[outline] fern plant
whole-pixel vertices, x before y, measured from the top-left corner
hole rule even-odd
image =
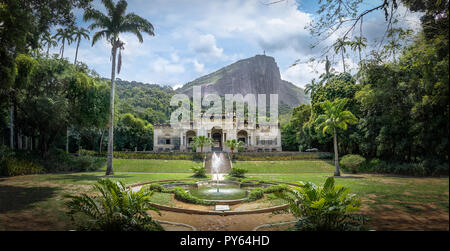
[[[78,196],[74,196],[68,195],[67,198],[72,199],[65,204],[70,210],[68,213],[74,222],[75,220],[74,215],[80,214],[88,218],[87,223],[79,226],[81,230],[121,231],[155,231],[164,229],[155,221],[154,221],[148,211],[152,210],[159,213],[158,209],[155,208],[150,205],[150,198],[154,192],[143,188],[136,192],[127,189],[123,182],[114,182],[108,179],[101,179],[93,186],[100,195],[93,195],[82,194]]]
[[[198,166],[200,167],[192,167],[191,169],[194,174],[193,177],[200,178],[204,178],[208,177],[206,175],[206,168],[204,167]]]
[[[289,211],[300,220],[296,225],[296,230],[319,231],[332,231],[355,230],[361,229],[365,219],[363,216],[353,213],[359,210],[362,202],[357,198],[355,194],[350,194],[349,189],[335,184],[334,178],[329,177],[322,188],[310,182],[306,183],[298,182],[298,187],[294,187],[283,192],[276,193],[277,196],[285,200],[289,205]]]

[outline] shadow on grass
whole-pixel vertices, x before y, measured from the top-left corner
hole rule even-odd
[[[31,208],[33,203],[44,201],[54,196],[59,189],[60,188],[48,187],[22,187],[16,186],[0,185],[0,213],[5,213],[11,211],[21,210]]]

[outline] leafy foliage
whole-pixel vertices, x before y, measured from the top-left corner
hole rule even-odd
[[[197,136],[193,138],[192,147],[195,148],[200,148],[200,152],[203,153],[203,151],[204,147],[213,145],[212,144],[212,139],[204,136]]]
[[[349,170],[353,173],[357,173],[362,164],[366,161],[365,158],[359,155],[355,154],[350,154],[342,157],[342,158],[340,161],[340,163],[343,169],[348,170]]]
[[[229,175],[232,177],[241,178],[245,178],[245,173],[249,172],[247,171],[249,170],[237,167],[233,167],[229,172]]]
[[[199,167],[192,167],[191,170],[192,170],[194,174],[193,177],[200,178],[205,178],[206,176],[206,168],[201,166],[197,166]]]
[[[68,214],[74,219],[75,214],[81,214],[88,218],[87,224],[79,226],[81,230],[123,231],[160,231],[164,229],[154,220],[148,212],[148,210],[159,211],[150,205],[150,198],[154,192],[143,188],[138,191],[134,192],[129,189],[121,182],[114,182],[108,179],[101,179],[94,187],[100,195],[91,196],[86,194],[75,196],[66,196],[71,200],[65,204],[70,210]]]
[[[296,226],[296,230],[311,231],[331,231],[354,230],[360,230],[363,217],[353,214],[361,207],[361,201],[353,194],[349,194],[349,189],[335,184],[334,178],[328,177],[323,187],[319,187],[312,183],[298,183],[298,188],[297,186],[283,192],[277,194],[277,196],[285,200],[289,205],[289,209],[292,214],[300,220]]]
[[[196,197],[192,195],[184,189],[180,187],[175,187],[174,189],[173,187],[174,198],[181,201],[194,204],[207,205],[214,205],[215,203],[216,202],[208,201],[204,200]]]

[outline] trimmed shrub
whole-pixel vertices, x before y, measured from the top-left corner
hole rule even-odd
[[[215,205],[215,202],[207,201],[203,200],[192,195],[181,187],[174,187],[173,190],[175,199],[176,199],[180,201],[194,204],[207,205]]]
[[[342,157],[341,161],[340,159],[340,164],[344,170],[348,170],[352,172],[352,173],[356,173],[360,170],[360,166],[366,161],[365,158],[359,155],[354,154],[350,154]]]
[[[166,190],[165,187],[158,183],[153,183],[149,185],[148,189],[152,191],[159,192],[164,192]]]
[[[259,188],[254,188],[256,189],[252,189],[247,200],[249,202],[257,200],[263,198],[264,194],[264,193],[263,189]]]
[[[277,185],[273,185],[263,189],[264,194],[265,193],[269,193],[282,192],[287,190],[288,189],[289,189],[287,185],[283,184],[279,184]]]
[[[247,169],[236,167],[233,168],[232,167],[229,173],[230,176],[232,177],[241,178],[245,178],[245,173],[249,172],[248,171]]]

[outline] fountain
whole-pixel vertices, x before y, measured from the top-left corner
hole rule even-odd
[[[211,170],[212,174],[214,171],[216,174],[216,188],[218,194],[219,192],[219,169],[222,160],[218,157],[216,153],[214,152],[212,156],[211,165]]]
[[[224,178],[227,162],[228,160],[224,154],[214,152],[211,157],[210,163],[212,178],[211,180],[203,180],[192,183],[169,183],[162,185],[167,188],[180,187],[186,190],[195,197],[208,201],[213,201],[218,204],[225,205],[239,203],[246,200],[250,192],[254,187],[267,186],[267,184],[259,184],[253,185],[245,184],[245,185],[240,182],[231,180],[225,180]]]

